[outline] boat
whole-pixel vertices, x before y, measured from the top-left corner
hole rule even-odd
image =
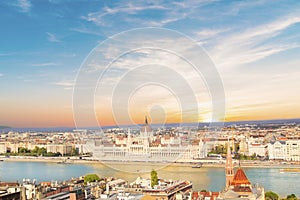
[[[67,159],[57,162],[57,164],[72,164],[71,160],[65,160]]]
[[[286,168],[278,170],[281,172],[279,173],[290,172],[300,172],[300,168]]]
[[[193,166],[191,167],[194,168],[201,168],[202,167],[202,163],[199,163]]]

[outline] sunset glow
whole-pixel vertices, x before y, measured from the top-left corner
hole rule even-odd
[[[300,63],[300,1],[230,1],[193,1],[188,3],[180,2],[144,2],[94,1],[87,3],[83,1],[35,1],[25,0],[26,4],[16,1],[0,1],[0,21],[1,25],[0,40],[0,125],[15,127],[74,127],[73,90],[78,72],[84,61],[96,46],[117,34],[136,28],[153,27],[169,29],[179,32],[192,40],[203,48],[217,69],[224,88],[226,108],[225,121],[256,120],[300,118],[300,73],[299,69]],[[122,56],[111,65],[116,67],[101,80],[106,82],[105,88],[101,88],[101,81],[94,90],[94,114],[100,126],[114,125],[139,124],[144,123],[144,117],[149,116],[151,123],[212,122],[212,102],[210,90],[203,79],[195,76],[195,72],[189,71],[187,62],[166,51],[155,51],[146,49]],[[184,91],[177,95],[167,88],[151,84],[137,89],[130,94],[128,105],[130,120],[122,116],[119,104],[114,105],[112,99],[108,98],[122,77],[118,77],[121,69],[127,69],[131,66],[139,66],[143,64],[158,64],[182,71],[182,75],[189,85],[198,104],[183,111],[178,96],[191,94]],[[159,76],[151,72],[137,73],[131,81],[150,80]],[[108,58],[114,57],[120,53],[118,48],[112,48],[103,53]],[[93,126],[98,125],[86,118],[79,126]],[[174,42],[178,50],[188,52],[178,41]],[[174,87],[180,87],[179,79],[174,78]],[[144,37],[134,39],[147,42]],[[184,114],[189,115],[183,120]],[[163,77],[168,77],[167,72]],[[223,120],[221,115],[218,120]]]

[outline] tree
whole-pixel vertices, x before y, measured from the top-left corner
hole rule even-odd
[[[289,195],[288,195],[286,199],[289,200],[297,200],[298,199],[295,194],[291,194]]]
[[[151,185],[152,189],[155,185],[158,185],[158,176],[156,171],[154,170],[152,170],[151,173]]]
[[[38,146],[34,146],[36,147],[32,150],[31,151],[32,154],[37,154],[39,149],[39,147]]]
[[[32,155],[41,156],[39,155],[43,156],[47,154],[47,152],[46,148],[42,147],[43,148],[39,148],[38,146],[34,146],[36,147],[32,150],[31,151]]]
[[[265,199],[268,200],[278,200],[279,198],[278,194],[275,193],[271,191],[269,191],[265,193]]]
[[[94,174],[86,174],[88,175],[84,176],[84,183],[93,182],[99,181],[100,179],[98,175]]]
[[[257,157],[256,153],[254,153],[253,155],[252,153],[251,160],[255,160]]]
[[[27,148],[21,147],[18,149],[19,154],[20,153],[29,153],[30,152]]]
[[[78,156],[79,155],[78,151],[79,150],[73,147],[72,149],[71,156]]]
[[[41,147],[43,148],[39,148],[37,152],[39,154],[37,155],[42,155],[43,156],[47,154],[47,151],[45,147]]]
[[[226,152],[226,148],[222,145],[218,145],[216,146],[215,147],[215,148],[213,152],[217,154],[225,154]]]

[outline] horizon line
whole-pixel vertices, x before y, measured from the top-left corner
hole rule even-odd
[[[268,119],[248,120],[228,121],[224,121],[204,122],[176,122],[160,124],[161,123],[157,123],[151,124],[150,122],[150,125],[157,126],[165,125],[184,124],[205,124],[224,123],[232,123],[251,122],[257,122],[276,121],[287,121],[296,120],[300,122],[300,117],[298,118],[290,118],[284,119],[286,118]],[[67,128],[76,130],[77,129],[81,129],[94,128],[92,129],[99,128],[119,127],[121,127],[140,126],[145,124],[143,123],[139,124],[129,124],[119,125],[115,125],[95,126],[78,127],[74,126],[63,126],[43,127],[12,127],[5,125],[0,125],[0,127],[5,127],[2,129],[50,129]]]

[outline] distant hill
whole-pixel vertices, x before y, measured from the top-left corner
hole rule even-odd
[[[6,126],[0,126],[0,129],[7,129],[12,127]]]

